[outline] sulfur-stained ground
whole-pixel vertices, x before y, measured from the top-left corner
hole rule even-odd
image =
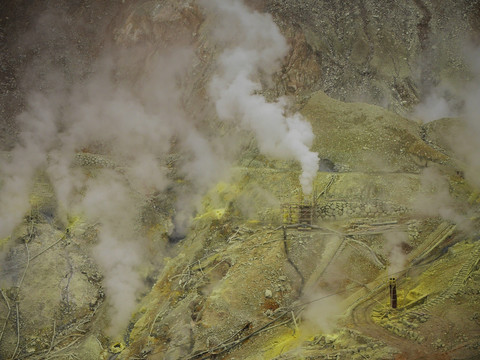
[[[324,109],[304,111],[316,130],[325,119],[320,114],[330,114],[329,124],[342,118],[355,119],[357,109],[373,127],[375,116],[380,116],[377,132],[386,139],[380,163],[395,157],[398,149],[386,145],[400,142],[407,152],[392,163],[388,171],[379,171],[364,159],[363,147],[370,145],[370,139],[341,144],[342,136],[362,136],[358,127],[330,133],[339,139],[335,153],[319,143],[316,150],[325,155],[322,169],[317,173],[312,194],[303,194],[298,183],[299,168],[294,163],[268,160],[250,149],[232,170],[231,177],[217,184],[205,195],[185,238],[174,244],[168,242],[172,227],[174,191],[152,195],[151,199],[139,199],[135,205],[142,209],[138,228],[146,239],[150,255],[141,271],[146,290],[138,295],[138,305],[121,337],[109,337],[103,332],[108,323],[109,298],[103,293],[101,272],[95,267],[88,251],[97,241],[97,224],[89,224],[80,216],[56,217],[55,197],[47,179],[40,172],[31,195],[32,211],[10,239],[1,240],[10,249],[1,270],[12,277],[11,286],[2,290],[0,306],[3,327],[0,349],[8,358],[12,354],[31,359],[53,358],[106,359],[366,359],[469,359],[479,355],[479,291],[478,193],[463,176],[447,153],[422,163],[412,150],[434,145],[410,146],[422,141],[417,124],[403,119],[405,133],[401,136],[389,125],[398,116],[370,106],[343,105],[316,94],[309,106]],[[122,173],[123,167],[98,154],[80,153],[75,165],[92,176],[103,167]],[[388,277],[397,278],[399,308],[389,309]],[[298,205],[310,205],[313,220],[311,224],[299,224]],[[175,185],[182,189],[189,184],[179,181]]]

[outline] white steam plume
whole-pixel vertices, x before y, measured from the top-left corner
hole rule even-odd
[[[479,45],[465,44],[463,48],[463,53],[466,66],[465,74],[469,78],[456,84],[443,82],[435,88],[429,89],[430,95],[425,102],[419,105],[417,115],[421,115],[424,122],[447,116],[456,116],[461,117],[463,121],[456,122],[449,132],[444,131],[443,136],[447,137],[447,141],[454,158],[461,161],[456,164],[464,173],[467,180],[478,188],[480,184],[480,158],[479,154],[480,144],[480,51]],[[425,214],[438,215],[449,220],[462,223],[465,227],[469,225],[465,218],[456,208],[454,198],[450,196],[448,182],[446,178],[434,170],[426,169],[422,175],[422,187],[435,189],[429,195],[426,191],[420,195],[415,205],[416,209]],[[422,201],[428,198],[428,202]]]
[[[314,138],[311,125],[298,114],[291,116],[285,115],[286,107],[285,101],[270,103],[259,93],[261,85],[258,79],[259,72],[269,77],[279,69],[281,60],[287,55],[288,49],[287,43],[269,14],[263,14],[250,10],[239,0],[203,0],[199,2],[205,9],[208,14],[212,14],[217,22],[213,36],[225,49],[218,58],[218,69],[210,85],[209,92],[215,102],[217,113],[220,119],[226,121],[239,121],[242,127],[254,132],[261,152],[265,155],[286,160],[298,160],[303,168],[300,180],[303,190],[307,194],[311,192],[313,180],[318,169],[318,154],[309,150]]]
[[[143,56],[149,60],[133,78],[121,77],[121,68],[115,58],[116,53],[103,56],[97,63],[92,76],[70,85],[59,76],[48,92],[29,94],[27,108],[19,117],[21,132],[18,145],[13,149],[10,159],[0,163],[1,178],[0,199],[0,237],[9,236],[29,208],[29,197],[33,178],[38,169],[45,168],[54,188],[59,207],[65,213],[83,213],[89,221],[98,223],[98,243],[92,253],[102,269],[107,299],[112,306],[109,333],[113,335],[124,329],[135,305],[136,295],[143,285],[137,269],[144,258],[143,243],[136,224],[139,218],[140,204],[151,194],[162,191],[171,183],[164,162],[172,147],[172,138],[176,141],[175,150],[182,155],[177,167],[177,172],[192,183],[189,189],[178,194],[178,225],[185,231],[196,199],[223,174],[225,162],[219,141],[198,127],[182,108],[182,90],[178,84],[186,75],[194,55],[190,49],[170,48],[165,54],[146,52]],[[113,165],[95,169],[92,175],[75,166],[76,154],[81,150],[88,151],[97,145]],[[128,50],[119,61],[130,59]],[[134,58],[138,60],[140,50],[136,47]],[[138,64],[133,64],[123,65],[137,68]]]
[[[315,333],[319,331],[323,333],[328,333],[332,331],[336,325],[340,315],[341,315],[344,310],[342,307],[342,298],[320,289],[314,292],[312,291],[303,296],[303,301],[308,304],[305,308],[302,314],[302,317],[304,321],[304,325],[311,333]]]
[[[405,252],[401,246],[408,241],[408,234],[404,232],[399,231],[397,232],[389,232],[385,233],[385,239],[384,250],[389,260],[389,266],[388,273],[393,275],[404,269],[407,262],[407,256]]]
[[[444,89],[443,87],[439,87],[432,89],[428,96],[419,104],[415,107],[414,111],[413,116],[420,119],[425,123],[447,117],[452,117],[457,115],[457,111],[454,110],[452,106],[447,99],[446,93],[448,89]]]
[[[437,86],[427,90],[428,95],[423,102],[418,105],[415,110],[413,115],[417,117],[424,122],[436,120],[445,117],[461,117],[465,120],[466,128],[462,131],[455,128],[454,133],[444,135],[449,135],[449,144],[451,148],[463,163],[465,174],[468,180],[480,187],[480,158],[477,153],[480,146],[480,63],[480,47],[477,45],[465,44],[463,48],[463,52],[468,79],[460,82],[456,84],[452,82],[443,81]]]
[[[462,205],[450,192],[448,177],[444,175],[437,169],[433,168],[426,168],[422,171],[420,179],[421,180],[419,192],[416,195],[412,204],[413,209],[420,215],[425,216],[440,217],[446,220],[452,221],[465,230],[470,228],[470,221],[467,214],[464,209],[462,211]]]
[[[116,172],[105,171],[102,175],[94,179],[89,179],[86,184],[87,188],[85,196],[82,201],[82,208],[86,210],[86,215],[90,222],[100,221],[98,236],[99,240],[93,250],[93,256],[100,265],[104,279],[103,284],[110,303],[109,313],[110,323],[106,333],[114,335],[128,323],[132,311],[136,304],[136,295],[143,287],[141,278],[137,270],[145,256],[142,245],[142,240],[135,232],[135,213],[130,210],[135,202],[123,179]]]
[[[33,93],[30,98],[30,112],[21,114],[18,119],[19,125],[24,129],[19,136],[19,145],[12,151],[10,159],[5,159],[0,165],[0,175],[2,180],[0,194],[0,239],[9,236],[12,231],[29,208],[29,192],[32,180],[38,167],[45,163],[47,159],[47,153],[56,139],[57,129],[56,120],[59,113],[59,101],[61,97],[57,97],[51,100],[39,93]]]

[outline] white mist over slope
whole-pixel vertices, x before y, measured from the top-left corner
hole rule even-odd
[[[171,150],[173,138],[182,157],[178,165],[178,174],[192,183],[191,189],[178,195],[177,212],[178,227],[185,231],[193,211],[192,201],[218,180],[226,167],[226,161],[217,149],[221,144],[209,135],[196,128],[192,120],[182,109],[182,92],[179,82],[187,73],[193,57],[191,49],[171,48],[162,53],[150,54],[138,77],[132,80],[120,77],[121,65],[114,59],[117,54],[105,54],[95,66],[92,77],[70,84],[61,78],[55,78],[53,85],[48,91],[29,94],[27,108],[18,118],[22,130],[19,143],[11,153],[11,157],[0,164],[2,183],[0,191],[0,237],[8,237],[30,208],[29,197],[33,179],[38,170],[45,169],[53,186],[57,200],[60,218],[70,213],[82,214],[92,223],[98,223],[98,243],[92,253],[102,269],[107,297],[112,307],[111,334],[124,328],[135,305],[136,292],[142,288],[143,284],[137,270],[143,259],[142,241],[135,223],[139,220],[141,203],[154,193],[162,191],[173,182],[168,177],[165,159]],[[103,152],[111,165],[94,169],[93,173],[84,171],[75,165],[76,153],[80,151]],[[138,59],[139,49],[135,49],[134,59]],[[129,57],[127,50],[123,55]]]
[[[216,23],[213,38],[225,49],[218,58],[218,69],[214,76],[209,91],[215,103],[219,118],[226,121],[239,121],[241,126],[255,134],[261,152],[268,156],[286,160],[296,160],[300,162],[302,169],[300,180],[303,190],[307,194],[311,193],[313,180],[318,169],[318,155],[309,150],[314,138],[311,125],[298,114],[290,116],[286,115],[286,104],[284,99],[271,103],[258,93],[262,88],[257,76],[261,73],[269,78],[280,68],[281,60],[288,54],[288,46],[280,31],[269,14],[263,14],[250,10],[239,0],[224,1],[220,0],[203,0],[199,2],[204,6],[206,12],[214,15]]]
[[[446,80],[433,87],[426,90],[424,100],[416,106],[412,115],[425,123],[447,117],[463,117],[467,119],[471,129],[477,131],[479,120],[478,116],[479,112],[480,86],[480,47],[468,43],[463,46],[463,55],[465,62],[465,71],[469,77],[463,81],[454,83]]]
[[[457,117],[458,119],[451,121],[452,126],[448,135],[444,129],[445,142],[453,153],[452,157],[458,167],[464,174],[467,181],[480,188],[480,159],[479,155],[480,142],[480,48],[471,44],[466,44],[463,50],[468,80],[455,84],[444,82],[429,90],[429,94],[422,103],[417,106],[415,113],[424,123],[447,117]],[[438,216],[456,223],[463,228],[467,228],[471,225],[467,215],[462,213],[459,209],[459,204],[450,193],[448,176],[434,169],[426,168],[421,173],[421,190],[414,203],[414,209],[421,214],[431,216]]]

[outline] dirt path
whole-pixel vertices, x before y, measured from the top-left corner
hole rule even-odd
[[[389,346],[399,350],[396,360],[411,360],[430,359],[447,360],[449,357],[442,357],[442,355],[434,353],[434,350],[423,344],[419,344],[415,341],[398,336],[385,329],[373,321],[371,315],[374,306],[378,304],[374,298],[360,304],[352,311],[352,318],[355,329],[364,334],[375,339],[381,340]]]
[[[374,322],[371,315],[374,308],[382,300],[381,292],[377,292],[377,294],[359,303],[352,311],[351,315],[354,328],[367,336],[384,341],[388,345],[400,351],[396,360],[406,359],[404,360],[447,360],[452,358],[455,353],[460,354],[472,341],[461,343],[454,347],[448,350],[444,349],[440,351],[432,346],[427,342],[419,343],[414,340],[399,336],[386,329]],[[463,285],[471,272],[477,265],[479,261],[480,251],[480,245],[476,245],[471,251],[468,260],[462,264],[450,281],[449,286],[441,293],[436,296],[427,303],[415,309],[417,311],[429,313],[432,308],[444,302],[446,298],[456,293]],[[433,333],[438,333],[438,338],[440,338],[440,333],[445,330],[443,326],[431,328]]]

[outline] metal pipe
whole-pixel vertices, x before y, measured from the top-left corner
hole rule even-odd
[[[396,278],[393,277],[389,279],[389,283],[390,299],[391,308],[396,309],[397,307],[397,297],[396,282]]]

